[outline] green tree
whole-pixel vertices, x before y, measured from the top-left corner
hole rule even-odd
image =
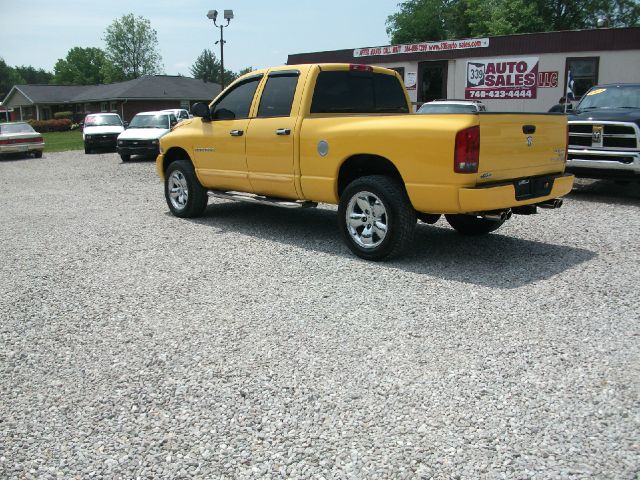
[[[133,79],[145,75],[159,74],[162,70],[161,56],[157,49],[157,32],[152,28],[149,20],[141,16],[136,17],[132,14],[128,14],[112,22],[106,29],[104,40],[106,44],[106,57],[108,62],[105,66],[104,72],[107,81],[116,81]]]
[[[53,78],[53,74],[41,68],[37,69],[32,66],[17,66],[13,68],[23,79],[25,83],[30,84],[48,84],[52,82]]]
[[[254,70],[252,66],[250,66],[242,69],[238,72],[237,77],[239,77],[248,73],[250,73]]]
[[[212,51],[206,48],[197,58],[193,65],[190,68],[191,75],[195,78],[201,79],[206,82],[211,82],[220,84],[220,72],[221,66],[220,62]],[[228,85],[239,76],[239,75],[225,68],[225,72],[224,77],[225,81],[225,85]]]
[[[26,83],[24,79],[20,75],[14,68],[6,64],[5,60],[0,57],[0,101],[3,101],[6,96],[14,85],[18,84],[22,84]]]
[[[387,17],[387,32],[393,44],[457,38],[593,28],[600,24],[611,27],[639,26],[640,4],[635,0],[409,0],[399,4],[399,12]]]
[[[105,68],[107,60],[104,51],[98,48],[88,47],[89,48],[73,47],[68,52],[65,59],[59,59],[56,63],[54,69],[55,74],[54,81],[56,84],[91,85],[104,83],[105,79]]]

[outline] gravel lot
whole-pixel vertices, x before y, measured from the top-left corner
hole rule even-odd
[[[201,220],[181,220],[169,215],[152,161],[122,164],[117,154],[46,154],[44,159],[2,160],[0,299],[0,478],[353,478],[362,479],[441,478],[568,478],[637,479],[640,471],[639,346],[640,187],[584,181],[559,210],[530,217],[515,217],[498,232],[481,239],[461,238],[441,220],[436,226],[419,225],[413,254],[403,260],[380,264],[364,262],[351,255],[339,236],[333,207],[296,211],[216,200]]]

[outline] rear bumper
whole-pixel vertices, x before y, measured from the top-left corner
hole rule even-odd
[[[640,175],[640,152],[634,151],[583,150],[573,149],[569,149],[566,170],[579,176],[588,176],[590,172],[605,177],[607,172],[611,172],[612,176],[619,176],[627,174],[631,176],[636,175]]]
[[[546,200],[563,196],[569,193],[572,189],[575,177],[570,174],[564,174],[555,177],[550,193],[547,195],[529,198],[524,200],[516,200],[515,193],[515,188],[513,183],[508,184],[484,187],[468,188],[463,188],[459,190],[459,200],[461,213],[468,212],[476,212],[496,210],[511,208],[523,205],[528,205],[538,203]]]
[[[453,185],[426,185],[406,184],[407,191],[414,207],[418,212],[433,213],[463,213],[482,212],[506,209],[524,205],[535,204],[547,200],[564,196],[571,191],[575,179],[574,175],[564,173],[553,176],[553,185],[547,195],[533,197],[522,200],[516,200],[516,190],[513,181],[496,184],[492,184],[466,188]]]
[[[0,154],[25,153],[37,151],[44,151],[45,143],[28,143],[26,144],[18,144],[0,145]]]

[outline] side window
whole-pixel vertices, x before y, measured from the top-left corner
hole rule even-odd
[[[402,86],[396,77],[391,75],[365,72],[343,71],[322,71],[317,79],[311,106],[311,113],[408,113],[409,111],[406,98]]]
[[[228,120],[248,118],[250,107],[261,77],[256,77],[247,80],[236,86],[231,90],[219,101],[212,108],[212,116],[213,120]]]
[[[599,57],[572,57],[566,58],[565,85],[565,92],[567,91],[566,86],[569,71],[570,71],[574,81],[574,95],[575,99],[579,99],[592,87],[598,84],[598,71]]]
[[[269,117],[290,116],[293,99],[298,81],[298,73],[290,74],[269,76],[261,97],[257,117]]]

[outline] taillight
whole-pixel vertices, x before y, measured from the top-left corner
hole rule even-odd
[[[458,132],[455,139],[454,170],[457,173],[477,173],[479,168],[480,129],[478,125]]]
[[[369,65],[357,64],[350,64],[349,67],[350,71],[371,72],[373,71],[373,67]]]

